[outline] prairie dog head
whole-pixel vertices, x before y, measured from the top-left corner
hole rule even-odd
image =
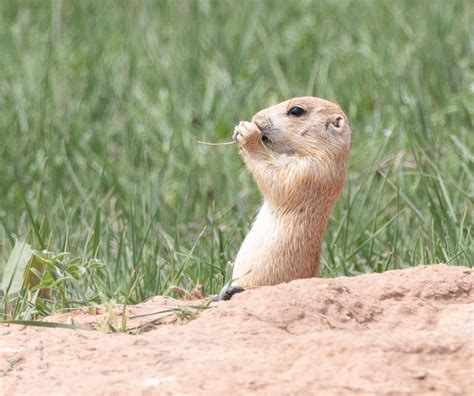
[[[315,97],[296,97],[263,110],[254,115],[252,120],[262,132],[262,142],[270,149],[280,154],[295,155],[306,155],[325,160],[331,160],[336,161],[347,158],[348,152],[350,147],[351,133],[347,117],[337,104]]]

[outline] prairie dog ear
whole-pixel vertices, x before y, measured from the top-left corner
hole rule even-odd
[[[345,121],[343,116],[339,114],[335,114],[330,117],[329,118],[326,125],[327,125],[327,129],[332,132],[338,132],[342,131],[345,125]]]

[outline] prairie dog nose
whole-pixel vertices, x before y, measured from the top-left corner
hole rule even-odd
[[[264,110],[262,110],[254,115],[252,118],[252,122],[256,124],[259,129],[261,129],[262,125],[264,125],[266,116],[265,118],[266,111]]]

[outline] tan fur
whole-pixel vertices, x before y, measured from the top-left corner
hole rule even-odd
[[[242,122],[234,129],[234,139],[239,145],[241,154],[249,171],[253,176],[264,198],[264,203],[249,233],[246,237],[237,255],[233,273],[234,285],[245,287],[271,285],[319,275],[319,263],[322,240],[331,209],[344,184],[351,134],[347,118],[338,105],[316,97],[301,97],[291,99],[261,111],[254,115],[251,122]],[[302,108],[307,112],[299,117],[287,113],[294,105]]]

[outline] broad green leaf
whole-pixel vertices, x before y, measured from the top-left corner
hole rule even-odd
[[[11,294],[19,292],[23,285],[25,269],[33,255],[33,251],[30,245],[25,242],[17,240],[13,249],[9,257],[5,268],[3,272],[2,285],[2,290],[7,294]]]

